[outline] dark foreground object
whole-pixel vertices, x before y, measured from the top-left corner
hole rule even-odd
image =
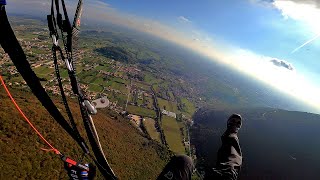
[[[222,140],[222,144],[218,152],[217,163],[216,168],[214,168],[210,171],[206,173],[205,180],[209,180],[209,179],[213,180],[217,179],[218,180],[236,180],[238,177],[239,173],[241,169],[242,161],[242,154],[237,135],[237,134],[234,133],[230,134],[229,135],[227,131],[226,133],[222,135],[221,140]]]
[[[237,133],[241,127],[242,123],[242,119],[240,115],[234,114],[229,117],[227,124],[227,129],[221,137],[222,144],[218,151],[217,158],[217,162],[216,167],[211,169],[210,171],[206,172],[204,179],[207,180],[237,180],[239,173],[241,169],[242,161],[242,154]],[[191,178],[194,168],[193,162],[191,158],[182,154],[181,156],[174,156],[166,166],[159,176],[158,175],[158,180],[191,180]]]
[[[194,168],[193,162],[191,158],[187,156],[183,155],[179,156],[174,156],[170,161],[165,167],[164,169],[158,177],[157,180],[187,180],[191,179],[191,178]]]

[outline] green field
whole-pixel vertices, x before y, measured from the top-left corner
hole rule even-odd
[[[60,69],[60,76],[63,78],[67,78],[68,76],[68,71],[65,69]]]
[[[76,65],[76,72],[77,74],[83,70],[84,68],[84,67],[80,65]]]
[[[116,73],[115,71],[115,76],[124,76],[126,74],[124,72],[118,71]]]
[[[143,100],[142,99],[138,99],[137,101],[138,105],[142,105],[143,104]]]
[[[105,80],[104,82],[103,78],[99,77],[95,79],[93,83],[96,84],[100,85],[104,85],[105,84]]]
[[[153,104],[153,98],[149,97],[145,97],[145,98],[147,102],[147,107],[151,109],[154,107]]]
[[[166,139],[169,145],[170,149],[176,153],[180,154],[184,154],[185,152],[185,148],[182,143],[183,139],[181,135],[178,122],[173,118],[167,116],[163,116],[162,121],[162,127],[164,131]]]
[[[153,87],[153,88],[156,93],[159,93],[160,92],[160,88],[159,88],[158,84],[155,84],[151,86]]]
[[[83,71],[79,73],[78,76],[80,81],[86,84],[93,83],[97,75],[97,73],[95,72]]]
[[[89,90],[95,92],[101,92],[103,89],[104,88],[98,85],[92,84],[89,85]]]
[[[124,84],[116,83],[118,82],[109,81],[108,83],[112,89],[115,89],[120,91],[124,93],[128,93],[128,90],[127,90],[125,85]]]
[[[150,73],[145,73],[144,80],[146,83],[151,84],[155,83],[159,83],[161,80],[156,78]]]
[[[130,113],[138,115],[145,117],[149,117],[154,118],[156,117],[156,112],[153,110],[148,109],[136,106],[130,105],[128,105],[127,110]]]
[[[159,142],[161,142],[160,137],[160,133],[156,130],[155,125],[155,120],[150,118],[145,118],[144,124],[147,130],[147,131],[151,138]]]
[[[157,98],[158,100],[159,108],[161,109],[165,109],[171,112],[178,112],[177,104],[175,102],[171,102],[161,98]]]
[[[43,66],[33,69],[38,76],[40,77],[47,78],[47,79],[50,78],[50,74],[54,73],[54,69],[53,68],[45,67],[47,66]]]
[[[87,83],[91,83],[94,82],[95,78],[94,76],[87,76],[82,80]]]
[[[170,90],[169,92],[169,96],[171,101],[174,101],[175,99],[175,98],[172,92]]]
[[[181,98],[182,110],[184,112],[188,113],[188,115],[192,116],[193,114],[196,110],[196,109],[192,102],[191,103],[188,99],[184,98]]]
[[[22,82],[23,80],[24,79],[20,76],[16,77],[12,77],[10,80],[11,82]],[[6,78],[5,76],[4,78]],[[8,81],[9,81],[9,80],[8,80]]]
[[[108,72],[114,72],[113,68],[108,64],[103,65],[105,66],[98,66],[94,69],[97,70],[102,70]]]
[[[34,54],[47,54],[48,52],[44,50],[40,49],[33,48],[32,51]],[[37,35],[36,34],[36,36],[37,36]]]
[[[146,91],[150,91],[150,86],[148,86],[148,85],[137,82],[134,82],[134,86],[135,85],[139,88]]]
[[[110,80],[117,83],[128,85],[126,84],[129,84],[129,81],[127,80],[116,77],[114,77]]]
[[[110,101],[113,102],[117,101],[119,106],[124,107],[126,103],[127,97],[127,96],[122,94],[111,92],[109,92],[111,93],[107,95],[109,96],[107,96]]]

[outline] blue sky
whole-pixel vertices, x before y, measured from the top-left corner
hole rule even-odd
[[[153,0],[126,1],[122,0],[92,0],[85,2],[84,17],[102,22],[110,22],[151,34],[185,47],[210,58],[215,61],[226,64],[235,69],[264,82],[275,88],[284,92],[320,110],[320,98],[318,94],[320,90],[320,61],[318,60],[320,44],[320,23],[317,22],[320,17],[320,3],[316,0],[196,0],[163,0],[159,1]],[[23,11],[27,13],[36,13],[42,16],[46,16],[50,0],[31,0],[25,1],[11,0],[12,6],[8,6],[8,10],[15,11]],[[76,0],[67,1],[69,6],[75,8]]]
[[[303,22],[298,22],[291,19],[284,19],[279,10],[252,1],[240,0],[230,0],[216,1],[208,0],[196,1],[192,0],[188,1],[180,0],[172,1],[168,0],[156,1],[145,0],[133,1],[105,0],[105,2],[116,8],[128,13],[134,14],[163,22],[168,24],[177,25],[177,17],[182,16],[189,20],[193,26],[206,32],[209,36],[213,36],[222,39],[227,43],[247,49],[250,49],[255,52],[271,56],[283,58],[298,66],[301,66],[301,70],[306,71],[312,71],[319,74],[320,67],[317,61],[318,54],[316,53],[319,43],[314,42],[302,50],[297,53],[291,54],[291,51],[316,34],[304,27]]]
[[[167,0],[157,1],[147,0],[133,1],[105,0],[109,5],[126,13],[132,14],[157,21],[192,35],[194,31],[200,32],[200,36],[209,38],[226,49],[230,49],[228,53],[240,50],[245,53],[249,52],[249,56],[253,59],[255,58],[251,56],[263,57],[266,61],[276,58],[284,64],[287,63],[294,68],[294,75],[290,78],[291,84],[288,86],[286,78],[282,78],[283,84],[279,86],[280,82],[275,82],[269,78],[259,78],[272,84],[277,88],[287,92],[295,88],[290,94],[295,96],[308,102],[313,97],[317,96],[316,93],[320,86],[320,61],[318,60],[319,54],[320,41],[316,39],[300,49],[292,53],[292,51],[307,41],[315,36],[320,32],[317,26],[312,24],[316,22],[304,15],[306,11],[311,12],[310,16],[317,19],[319,14],[312,12],[318,10],[317,2],[312,0],[304,1],[294,0],[285,2],[281,0],[280,1],[244,0],[228,0],[218,1],[206,0],[198,1],[194,0],[186,1],[179,0],[173,1]],[[320,103],[319,99],[310,103],[319,108]],[[255,72],[248,72],[255,76],[264,76],[268,74],[258,74]],[[284,68],[282,72],[287,74],[282,77],[291,76]],[[300,97],[305,93],[313,94],[313,96]],[[312,91],[305,90],[301,87],[311,87]],[[306,10],[298,13],[302,7],[306,6]],[[265,68],[261,64],[258,68]],[[281,72],[276,75],[282,76]],[[273,73],[269,68],[269,73]],[[252,71],[249,69],[243,71]]]

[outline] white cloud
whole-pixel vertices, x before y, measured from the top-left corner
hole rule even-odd
[[[280,10],[284,18],[290,18],[294,20],[299,21],[306,24],[306,26],[309,26],[310,30],[314,32],[316,34],[320,33],[320,25],[317,20],[320,18],[320,10],[317,5],[318,1],[304,0],[305,1],[289,0],[275,0],[272,4],[276,9]]]
[[[179,22],[186,23],[191,23],[191,21],[187,18],[183,16],[179,16],[178,18]]]
[[[279,0],[282,1],[290,1],[300,4],[308,4],[315,5],[319,6],[320,5],[320,1],[318,0]]]

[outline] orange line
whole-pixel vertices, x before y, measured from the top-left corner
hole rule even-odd
[[[17,104],[15,100],[12,96],[5,83],[1,75],[0,76],[0,80],[3,86],[12,102],[15,106],[16,108],[22,116],[27,122],[31,127],[37,134],[56,154],[61,155],[61,153],[49,143],[35,127],[31,122],[26,116],[20,108],[18,104]]]

